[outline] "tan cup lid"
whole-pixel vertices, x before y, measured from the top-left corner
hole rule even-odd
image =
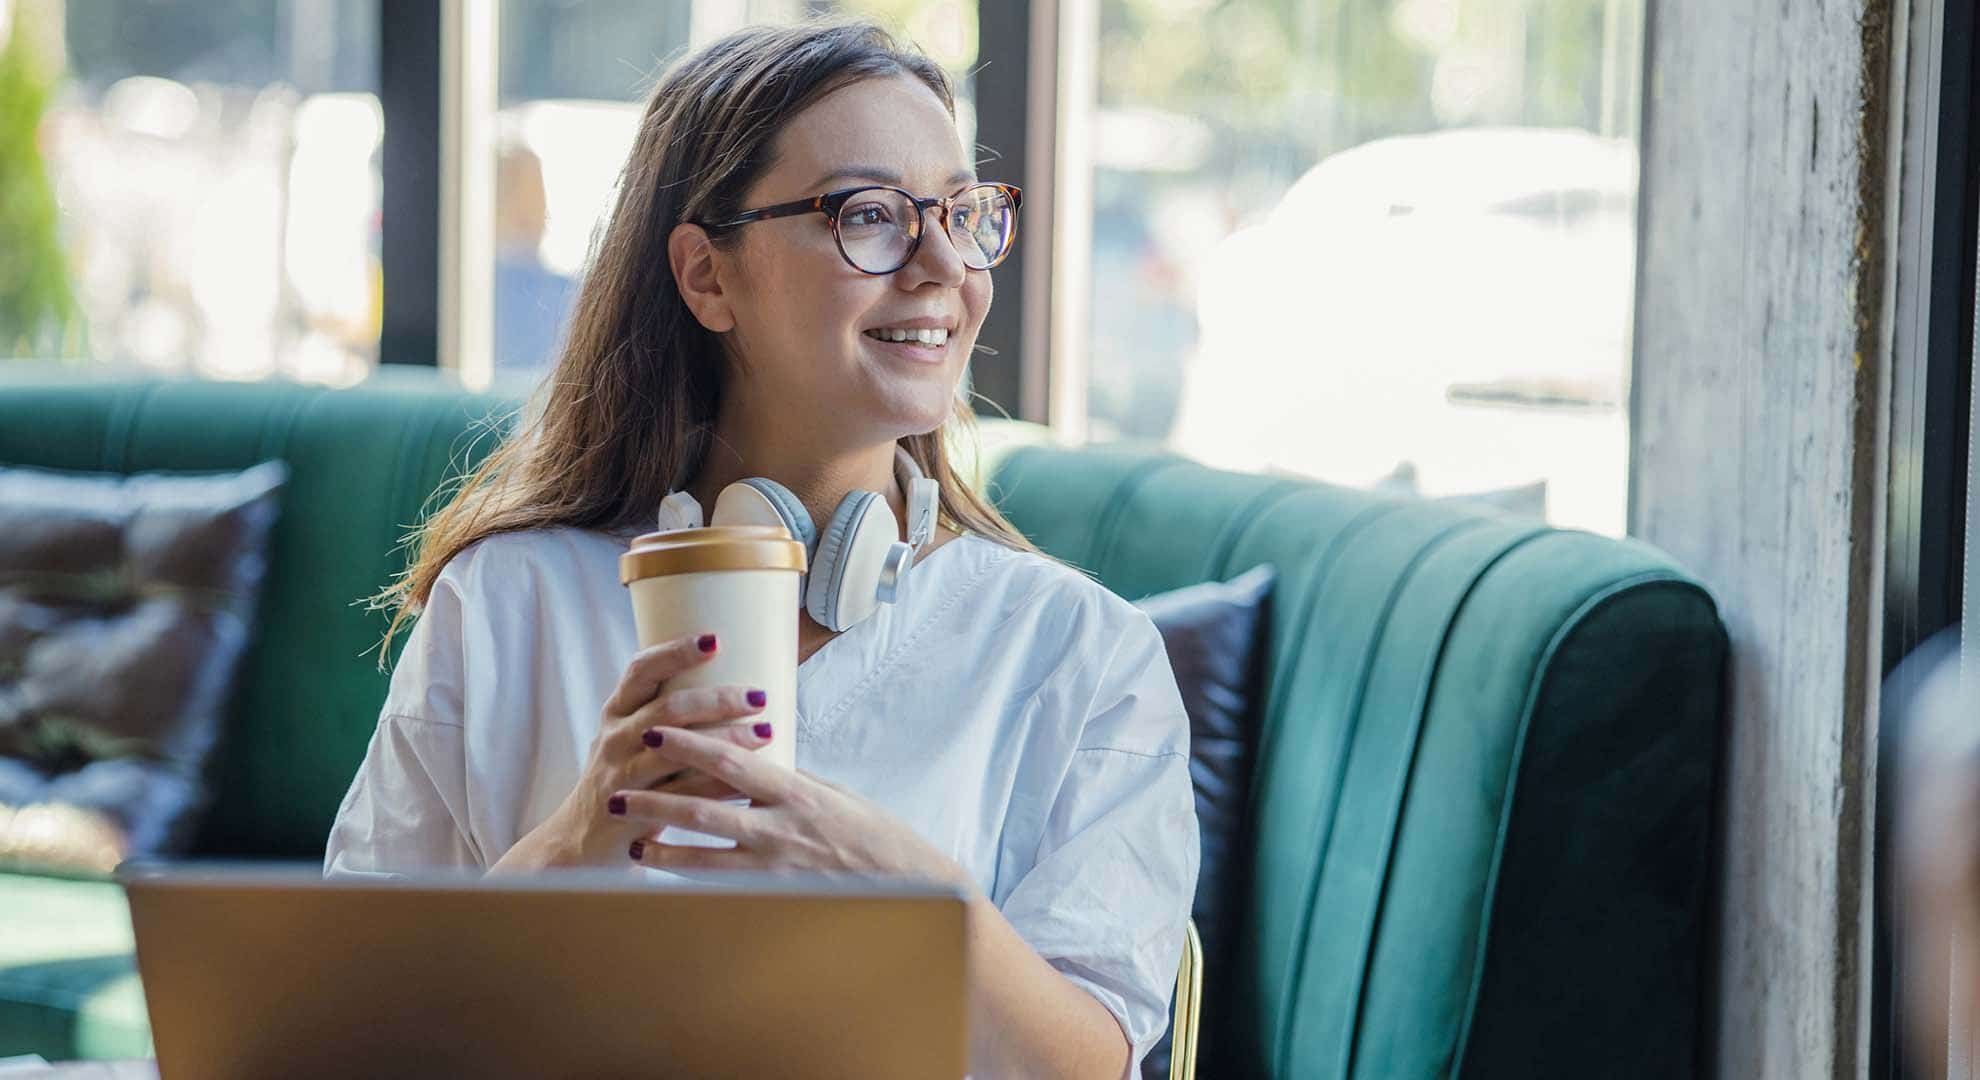
[[[619,563],[622,585],[646,578],[683,573],[736,570],[786,570],[803,574],[807,567],[804,547],[782,526],[713,526],[644,534],[634,539]]]

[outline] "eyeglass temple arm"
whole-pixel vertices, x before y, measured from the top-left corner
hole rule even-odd
[[[704,223],[704,229],[727,230],[754,221],[814,212],[835,213],[837,209],[829,204],[835,195],[841,196],[840,203],[848,193],[833,193],[752,210],[723,221]],[[997,184],[1010,199],[1014,210],[1021,208],[1023,197],[1021,189],[1009,185]],[[925,211],[948,201],[942,198],[932,198],[927,200],[913,199],[917,206]]]
[[[829,212],[825,204],[827,196],[820,196],[761,208],[746,212],[724,221],[706,223],[703,227],[709,229],[724,230],[736,227],[753,221],[816,212]]]

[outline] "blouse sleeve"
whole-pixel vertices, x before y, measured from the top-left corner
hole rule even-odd
[[[462,603],[452,576],[443,573],[431,592],[427,606],[408,635],[367,753],[340,807],[326,844],[325,876],[391,876],[417,870],[480,869],[484,862],[468,828],[466,764],[462,724]]]
[[[1114,1014],[1132,1046],[1128,1074],[1138,1074],[1141,1060],[1165,1031],[1201,854],[1188,763],[1188,721],[1159,633],[1144,614],[1137,612],[1099,678],[1082,734],[1050,807],[1036,861],[1007,896],[1001,910],[1023,937],[1054,967],[1090,993]]]

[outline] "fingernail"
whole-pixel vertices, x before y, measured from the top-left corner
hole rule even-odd
[[[760,690],[750,690],[746,696],[749,705],[752,707],[760,708],[765,706],[767,699],[766,691]]]
[[[629,854],[631,859],[637,861],[642,859],[645,845],[644,841],[635,840],[631,843],[629,849]]]
[[[753,730],[760,739],[769,740],[772,736],[773,727],[771,723],[765,722],[754,724]]]
[[[697,641],[697,645],[700,651],[707,653],[715,651],[717,644],[717,637],[713,634],[704,634]]]
[[[614,795],[608,799],[608,812],[614,815],[623,816],[627,811],[627,805],[625,797],[621,795]]]
[[[664,738],[663,733],[657,728],[645,730],[642,736],[642,740],[646,746],[656,748],[662,745]]]

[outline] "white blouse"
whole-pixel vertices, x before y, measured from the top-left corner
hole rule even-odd
[[[827,642],[797,669],[797,762],[800,770],[850,787],[883,807],[959,863],[1034,949],[1113,1012],[1134,1046],[1130,1072],[1163,1032],[1198,869],[1198,836],[1188,764],[1188,723],[1160,635],[1144,612],[1075,571],[972,533],[939,546],[904,576],[896,602]],[[606,533],[562,528],[491,536],[447,563],[405,645],[365,759],[342,804],[326,847],[326,874],[394,873],[429,868],[487,868],[554,810],[575,786],[605,703],[638,647],[629,599],[616,573],[625,538]]]

